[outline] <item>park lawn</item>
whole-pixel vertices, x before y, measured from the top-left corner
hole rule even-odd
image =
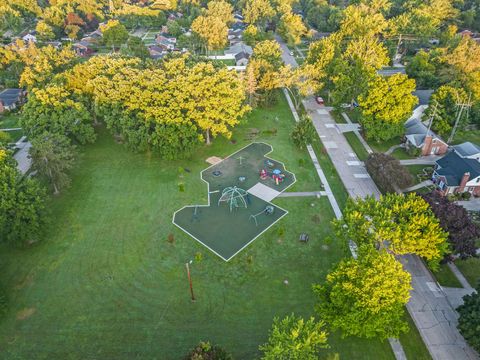
[[[441,286],[462,288],[462,286],[458,279],[456,277],[448,266],[447,264],[441,264],[438,271],[434,272],[433,273],[438,282]]]
[[[204,159],[213,155],[224,157],[250,142],[246,137],[251,127],[262,129],[278,128],[277,134],[263,133],[257,138],[274,146],[272,157],[285,163],[286,167],[297,175],[296,189],[318,190],[319,182],[311,164],[298,161],[308,158],[307,152],[296,150],[289,138],[293,123],[283,100],[274,108],[254,111],[233,135],[234,142],[217,138],[212,146],[199,148],[191,160],[163,161],[151,153],[137,155],[116,142],[102,129],[98,129],[99,137],[95,144],[82,148],[69,189],[51,201],[52,220],[45,241],[29,249],[13,249],[3,245],[0,254],[2,285],[9,295],[9,309],[0,326],[0,347],[5,358],[68,359],[102,358],[127,359],[138,358],[179,359],[200,340],[209,340],[225,347],[238,359],[251,359],[258,356],[258,345],[266,341],[273,317],[293,313],[304,316],[312,315],[315,298],[311,290],[311,283],[321,282],[328,271],[344,254],[344,247],[334,239],[330,222],[334,215],[326,198],[282,198],[274,201],[290,213],[227,264],[172,224],[172,212],[185,205],[207,202],[206,184],[200,180],[199,172],[207,166]],[[322,353],[339,354],[341,359],[394,359],[388,342],[352,338],[342,339],[336,334],[330,334],[329,341],[331,348]],[[190,302],[184,263],[190,259],[196,302]],[[298,237],[304,231],[310,235],[309,244],[298,243]],[[179,192],[179,182],[185,183],[185,192]],[[326,162],[324,153],[320,161],[323,167]],[[174,243],[168,242],[169,234],[173,235]],[[279,235],[279,228],[285,229],[284,235]]]
[[[395,138],[385,141],[383,141],[367,140],[368,144],[371,146],[374,151],[383,153],[390,149],[392,146],[397,145],[401,143],[401,141],[400,137],[395,137]]]
[[[459,269],[472,287],[476,287],[479,285],[480,277],[480,258],[470,258],[465,260],[456,260],[455,264]]]

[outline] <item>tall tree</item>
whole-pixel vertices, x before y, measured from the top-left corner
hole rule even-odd
[[[278,31],[287,42],[288,44],[293,45],[297,45],[301,43],[301,38],[307,34],[307,29],[303,21],[301,16],[297,14],[293,14],[292,12],[288,12],[281,16],[279,27]]]
[[[414,105],[418,103],[418,99],[411,93],[415,90],[415,80],[409,78],[403,74],[395,74],[395,75],[384,77],[377,75],[368,83],[368,90],[366,94],[361,94],[358,99],[363,116],[361,122],[367,138],[379,140],[388,140],[402,134],[404,130],[403,126],[405,122],[411,114]]]
[[[343,336],[356,336],[370,338],[376,337],[383,339],[390,337],[397,337],[408,330],[408,325],[403,319],[405,306],[409,299],[411,277],[393,255],[384,250],[377,251],[364,245],[359,248],[359,259],[343,259],[332,272],[328,274],[325,283],[320,285],[314,285],[314,291],[318,298],[316,310],[321,318],[335,330],[341,330]]]
[[[68,138],[64,135],[53,133],[45,133],[32,140],[32,146],[30,150],[30,154],[32,161],[32,169],[36,171],[41,176],[47,178],[54,190],[55,195],[59,194],[61,189],[71,184],[68,172],[73,166],[74,162],[75,149]]]
[[[449,201],[447,197],[441,195],[437,190],[428,194],[421,195],[429,204],[433,212],[440,222],[440,226],[448,233],[448,239],[453,254],[458,254],[463,258],[476,255],[476,240],[480,238],[480,229],[471,219],[464,207],[458,205],[453,202]]]
[[[337,233],[346,241],[354,240],[357,244],[368,244],[376,248],[386,248],[395,255],[416,254],[428,260],[434,268],[443,257],[447,250],[447,235],[440,226],[439,222],[424,199],[412,193],[407,195],[391,194],[382,195],[378,201],[371,196],[364,199],[349,200],[344,210],[344,218],[335,222]]]
[[[275,11],[271,5],[269,0],[246,0],[245,6],[243,9],[243,13],[245,20],[248,24],[257,25],[264,30],[266,21],[270,19],[275,15]]]
[[[101,27],[101,29],[103,36],[103,41],[106,46],[112,47],[113,52],[126,42],[129,36],[128,29],[127,31],[126,27],[117,20],[109,20],[106,24]]]
[[[45,226],[46,218],[45,191],[35,179],[28,177],[23,177],[16,168],[16,162],[6,150],[0,148],[0,187],[3,191],[0,191],[0,239],[9,243],[20,246],[34,243],[40,240]]]
[[[228,25],[234,22],[233,10],[233,6],[229,3],[223,0],[215,0],[208,2],[206,13],[206,17],[216,17],[220,19]]]
[[[306,321],[302,318],[293,314],[282,319],[275,318],[267,344],[260,345],[260,349],[263,353],[262,360],[313,360],[318,359],[318,353],[319,349],[327,347],[327,332],[323,330],[324,324],[322,321],[318,322],[312,317]]]
[[[193,32],[195,32],[205,43],[208,50],[213,50],[220,49],[226,46],[227,42],[228,28],[224,21],[217,17],[211,16],[198,16],[193,22],[191,27]]]
[[[402,190],[412,185],[414,179],[406,167],[400,164],[400,161],[389,155],[381,153],[374,153],[370,155],[365,163],[367,171],[375,182],[383,192],[394,192],[401,193]]]
[[[121,52],[126,55],[129,56],[137,57],[143,59],[145,59],[149,57],[149,52],[147,48],[141,39],[135,36],[130,36],[127,41],[125,47],[122,48]]]

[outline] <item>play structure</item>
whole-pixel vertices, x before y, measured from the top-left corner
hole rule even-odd
[[[175,212],[173,218],[173,223],[194,239],[198,241],[224,260],[228,261],[286,215],[287,211],[269,201],[273,199],[295,182],[295,175],[287,170],[282,162],[266,157],[273,149],[270,145],[263,143],[252,143],[233,154],[214,164],[201,172],[201,177],[208,185],[208,202],[201,205],[187,205]]]
[[[272,205],[267,205],[262,211],[256,214],[250,215],[250,220],[254,220],[256,226],[258,226],[257,216],[258,217],[262,215],[266,215],[266,216],[270,215],[274,213],[275,209]]]
[[[225,202],[229,204],[230,212],[234,209],[241,207],[247,208],[248,197],[248,193],[243,189],[234,186],[232,187],[228,187],[223,190],[221,195],[218,201],[218,207],[221,203]]]
[[[277,169],[273,169],[270,173],[265,169],[261,169],[260,172],[260,179],[264,181],[269,180],[267,179],[272,179],[277,186],[285,180],[285,174],[283,174],[281,170]]]

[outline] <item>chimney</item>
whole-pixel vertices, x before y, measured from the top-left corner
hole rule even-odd
[[[460,186],[459,184],[458,191],[456,192],[463,192],[467,183],[468,182],[470,177],[470,173],[468,172],[467,172],[462,176],[462,178],[460,182]]]
[[[432,146],[432,136],[430,135],[426,135],[424,140],[424,144],[422,150],[422,156],[426,156],[431,154],[430,153]]]

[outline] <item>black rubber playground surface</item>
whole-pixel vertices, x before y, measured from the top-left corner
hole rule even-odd
[[[174,213],[173,223],[226,261],[228,261],[279,220],[288,213],[281,208],[250,194],[245,197],[247,208],[243,207],[234,208],[231,212],[228,203],[217,204],[223,189],[235,186],[247,190],[259,182],[279,192],[284,190],[295,182],[295,177],[293,173],[286,171],[282,163],[266,157],[272,149],[270,145],[262,143],[253,143],[231,155],[221,162],[202,171],[201,178],[209,184],[209,204],[186,206]],[[276,182],[273,176],[275,170],[283,175],[283,181]],[[260,179],[260,173],[263,168],[268,173],[265,179]],[[265,211],[268,206],[273,207],[273,214]],[[252,215],[256,215],[254,220]]]

